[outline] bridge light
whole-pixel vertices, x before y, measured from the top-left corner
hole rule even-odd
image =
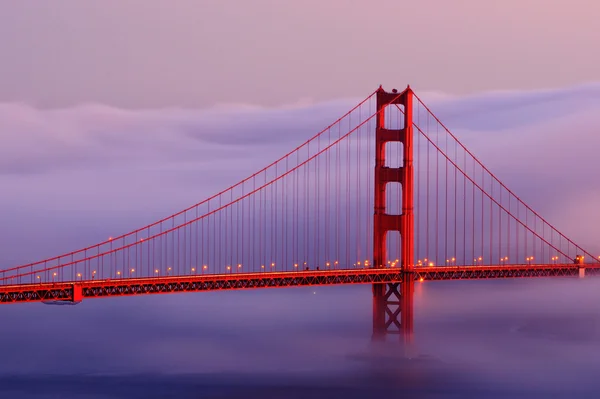
[[[131,273],[135,272],[135,270],[133,267],[130,271]]]
[[[53,274],[54,277],[58,275],[57,274],[55,271]]]
[[[159,272],[159,270],[157,269],[155,269],[155,273],[158,274]]]
[[[421,276],[419,279],[419,282],[423,282],[424,280],[423,276],[422,278]]]
[[[338,263],[337,259],[334,263],[336,266]],[[600,259],[600,256],[599,257]]]
[[[77,277],[80,278],[81,277],[81,273],[77,273]]]
[[[481,261],[482,261],[482,257],[479,257],[478,260]]]
[[[429,264],[430,267],[434,266],[434,264],[435,263],[431,262]]]
[[[203,269],[206,270],[208,266],[206,264],[205,266],[204,264]]]
[[[263,265],[261,265],[261,269],[264,269],[265,266]]]
[[[275,263],[271,263],[271,267],[274,267],[275,265]]]
[[[297,262],[296,264],[295,262],[294,267],[297,268],[298,266]]]
[[[35,277],[39,280],[41,277],[38,275]]]
[[[108,241],[112,241],[113,237],[111,235],[108,239]]]
[[[194,268],[191,268],[191,271],[194,272],[196,271],[196,268],[192,267]]]
[[[451,259],[452,262],[455,262],[456,260],[453,256]]]
[[[330,262],[326,262],[326,266],[329,267],[330,266]]]

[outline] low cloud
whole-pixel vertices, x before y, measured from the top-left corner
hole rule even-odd
[[[122,232],[190,205],[249,175],[306,140],[356,104],[358,100],[340,100],[327,103],[270,108],[230,105],[198,110],[184,109],[129,110],[92,104],[66,109],[37,109],[25,104],[0,104],[0,183],[3,189],[0,199],[0,219],[5,227],[0,234],[4,237],[9,229],[18,235],[21,228],[27,229],[28,242],[40,242],[47,233],[44,218],[51,227],[61,218],[74,217],[97,230],[117,234],[113,228],[101,228],[102,224],[110,222]],[[600,85],[590,85],[560,90],[490,93],[468,97],[456,97],[424,92],[423,98],[444,123],[509,187],[574,240],[597,251],[590,234],[600,222],[600,213],[594,211],[595,203],[599,199],[597,150],[600,146]],[[106,234],[87,236],[84,232],[81,245],[89,244],[93,238],[104,239]],[[60,230],[69,231],[69,223],[65,223]],[[131,215],[130,221],[123,220],[123,214]]]

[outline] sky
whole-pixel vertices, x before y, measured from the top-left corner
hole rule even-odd
[[[113,2],[56,1],[50,4],[23,1],[0,3],[0,50],[4,56],[0,82],[0,266],[9,266],[69,251],[146,224],[192,204],[251,174],[319,131],[383,83],[387,89],[410,84],[442,121],[510,188],[570,238],[600,255],[596,232],[600,224],[597,150],[600,146],[600,88],[593,25],[600,11],[596,2],[507,1],[493,5],[473,1],[409,3],[401,1],[349,2],[237,2]],[[13,305],[0,307],[0,394],[36,399],[52,391],[60,397],[85,397],[93,383],[98,397],[136,397],[126,391],[108,394],[99,387],[114,384],[110,374],[161,373],[166,380],[145,376],[137,389],[135,378],[119,383],[144,398],[172,385],[187,390],[178,397],[196,397],[199,382],[175,380],[173,374],[220,372],[228,374],[265,372],[264,385],[273,384],[272,373],[283,372],[288,376],[316,376],[314,382],[299,384],[319,390],[330,373],[344,373],[334,388],[368,392],[382,380],[390,387],[413,383],[412,388],[461,393],[461,389],[505,390],[512,398],[554,388],[568,398],[575,392],[600,391],[590,372],[597,369],[600,344],[598,282],[590,279],[437,283],[420,284],[415,300],[418,353],[433,359],[420,368],[402,366],[390,346],[379,352],[370,346],[371,296],[369,286],[190,294],[90,300],[75,306]],[[78,390],[76,382],[45,377],[47,373],[84,374],[99,380]],[[439,385],[414,386],[414,381],[428,381],[434,371]],[[376,366],[382,356],[397,369],[390,377],[388,368]]]
[[[0,101],[19,101],[44,107],[60,107],[95,102],[130,108],[181,106],[189,107],[208,106],[218,103],[246,103],[272,106],[307,100],[323,101],[346,97],[359,97],[380,85],[402,87],[408,84],[419,91],[432,90],[461,94],[491,90],[555,88],[599,80],[596,23],[600,13],[600,4],[593,0],[509,0],[498,2],[471,0],[446,1],[375,0],[367,2],[354,0],[305,0],[300,2],[227,0],[179,0],[176,4],[167,0],[142,0],[87,2],[64,0],[43,3],[27,0],[0,3],[0,53],[3,61],[0,79]]]
[[[357,98],[292,106],[270,107],[230,105],[196,109],[182,108],[130,110],[99,104],[90,104],[58,109],[44,109],[21,103],[0,103],[0,129],[4,143],[0,149],[0,181],[4,187],[0,211],[5,227],[0,234],[6,245],[3,254],[5,264],[20,264],[70,251],[134,229],[181,210],[245,178],[312,136],[361,100]],[[421,93],[427,104],[473,153],[504,183],[559,230],[592,253],[600,252],[595,235],[600,216],[595,210],[600,191],[594,183],[597,171],[596,154],[600,138],[597,134],[600,85],[592,84],[550,90],[491,93],[463,96]],[[36,253],[23,249],[31,242],[36,243]]]

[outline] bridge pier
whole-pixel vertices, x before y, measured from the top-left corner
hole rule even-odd
[[[414,279],[413,273],[414,257],[414,227],[413,204],[414,199],[413,180],[413,144],[412,91],[409,86],[401,93],[387,93],[380,87],[376,95],[377,104],[376,131],[374,192],[374,233],[373,268],[387,268],[387,259],[386,236],[389,231],[399,231],[401,244],[400,265],[402,272],[402,281],[391,283],[373,285],[373,340],[383,339],[386,334],[399,334],[404,342],[410,344],[413,336],[413,313]],[[402,212],[398,215],[386,214],[386,184],[396,182],[402,185]],[[387,142],[400,142],[403,146],[403,162],[401,167],[393,168],[385,166],[385,147]],[[391,105],[400,105],[404,107],[404,126],[398,129],[386,129],[385,124],[385,108]]]
[[[384,340],[387,334],[398,334],[403,342],[408,345],[412,344],[413,340],[414,312],[414,283],[412,273],[405,273],[402,282],[382,284],[373,284],[373,332],[372,339],[376,341]]]
[[[75,302],[79,302],[83,300],[82,286],[78,284],[73,284],[72,291],[73,289],[73,296],[72,301]]]

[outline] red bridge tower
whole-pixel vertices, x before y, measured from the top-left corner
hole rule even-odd
[[[387,253],[386,244],[387,231],[399,231],[401,243],[400,266],[402,270],[402,281],[393,283],[383,283],[373,284],[373,339],[381,339],[387,334],[400,334],[406,342],[412,341],[413,323],[413,302],[414,280],[413,274],[414,254],[414,234],[413,193],[414,180],[413,161],[413,122],[412,113],[413,93],[409,86],[401,94],[394,91],[390,93],[386,92],[380,87],[376,95],[378,115],[376,121],[376,143],[374,192],[374,237],[373,268],[386,268]],[[392,182],[400,183],[402,187],[402,213],[398,215],[386,214],[386,186]],[[398,168],[385,167],[385,150],[387,142],[401,142],[403,146],[403,165]],[[394,105],[402,106],[404,113],[404,126],[398,129],[386,129],[384,124],[386,107]]]

